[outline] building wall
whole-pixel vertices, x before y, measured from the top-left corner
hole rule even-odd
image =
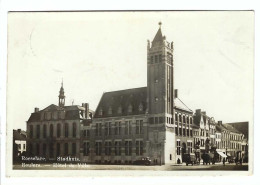
[[[48,159],[56,159],[57,156],[65,156],[71,155],[69,156],[80,157],[79,152],[80,154],[80,142],[81,134],[80,127],[81,121],[79,120],[51,120],[49,121],[31,122],[27,123],[28,141],[27,147],[31,153],[31,155],[36,155],[45,157]],[[65,137],[65,123],[69,124],[68,125],[68,137]],[[60,132],[60,137],[57,137],[57,126],[59,123],[61,127]],[[74,138],[73,133],[73,124],[76,124],[76,135]],[[65,155],[65,143],[68,143],[68,155],[66,153]],[[76,147],[76,151],[74,155],[72,149],[73,143],[75,143]],[[53,137],[50,136],[50,128],[52,124],[53,126]],[[44,125],[46,125],[46,137],[44,137]],[[58,155],[58,143],[60,146],[60,154]],[[53,152],[53,157],[49,156],[51,151],[54,151]],[[39,132],[39,136],[37,133],[37,127],[40,128]],[[50,148],[52,144],[53,148],[50,152]],[[46,145],[46,147],[43,146]]]

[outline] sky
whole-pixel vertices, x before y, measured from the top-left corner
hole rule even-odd
[[[62,79],[63,81],[66,99],[66,105],[76,104],[89,103],[91,109],[95,110],[103,93],[111,91],[147,86],[147,40],[152,41],[159,27],[158,22],[162,21],[162,32],[169,42],[174,41],[174,58],[175,88],[179,90],[179,97],[191,110],[202,109],[211,117],[224,122],[233,122],[246,121],[253,122],[253,78],[254,56],[254,24],[253,13],[248,11],[240,12],[231,11],[217,12],[204,11],[200,12],[177,11],[177,12],[68,12],[59,13],[55,12],[29,13],[8,13],[8,65],[7,88],[7,123],[15,129],[20,128],[25,129],[27,120],[36,107],[43,109],[51,104],[58,104],[58,97]]]

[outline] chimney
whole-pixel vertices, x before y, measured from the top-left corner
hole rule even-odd
[[[34,112],[36,112],[34,113],[39,112],[39,108],[35,107]]]
[[[175,89],[174,94],[175,94],[175,98],[178,98],[178,89]]]
[[[89,104],[88,103],[84,103],[85,111],[85,117],[86,119],[90,119],[89,114]]]
[[[222,125],[222,121],[218,121],[218,125]]]
[[[201,109],[196,109],[196,115],[202,114],[201,113]]]
[[[21,133],[21,129],[17,129],[18,133]]]

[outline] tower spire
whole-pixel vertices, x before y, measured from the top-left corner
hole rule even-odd
[[[65,105],[65,94],[63,86],[63,78],[62,80],[61,87],[59,93],[59,97],[58,95],[59,99],[59,105],[60,107],[64,107]]]

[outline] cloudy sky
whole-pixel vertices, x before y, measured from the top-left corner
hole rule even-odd
[[[26,122],[36,106],[42,109],[51,104],[58,104],[58,93],[63,77],[66,100],[66,105],[70,105],[74,99],[74,104],[90,103],[90,108],[95,110],[103,92],[146,86],[146,55],[147,39],[152,40],[158,29],[158,22],[162,21],[162,31],[169,42],[174,41],[174,52],[175,88],[179,89],[179,97],[191,110],[200,109],[205,110],[208,115],[224,122],[252,121],[253,115],[253,88],[254,26],[253,13],[248,11],[240,12],[179,12],[85,12],[57,13],[9,13],[8,20],[8,53],[7,110],[8,125],[12,124],[12,128],[26,128]]]

